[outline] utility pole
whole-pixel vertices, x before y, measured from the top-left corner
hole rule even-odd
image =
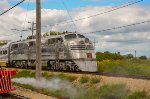
[[[95,49],[95,45],[96,41],[94,37],[94,43],[93,41],[94,45],[94,51]]]
[[[36,79],[39,80],[41,79],[41,6],[40,2],[42,2],[40,0],[36,0]]]
[[[96,40],[96,38],[94,38],[94,43],[93,41],[94,45],[94,49],[95,51],[96,43],[98,43]]]
[[[135,51],[135,59],[136,57],[136,49]]]
[[[30,23],[31,23],[32,27],[28,29],[31,29],[32,33],[32,38],[33,40],[33,35],[35,28],[34,30],[34,26],[36,23],[35,24],[32,20],[32,22],[27,22]]]

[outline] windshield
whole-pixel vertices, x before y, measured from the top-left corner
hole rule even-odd
[[[78,37],[80,38],[84,38],[86,37],[80,34],[78,34]]]
[[[70,40],[68,39],[73,39],[77,38],[76,34],[67,34],[69,35],[65,35],[65,39]]]

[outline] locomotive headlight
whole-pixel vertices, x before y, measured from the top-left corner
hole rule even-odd
[[[89,39],[89,44],[93,44],[92,43]]]
[[[75,45],[76,44],[73,40],[72,42],[71,40],[70,45]]]
[[[85,43],[89,43],[89,39],[87,38],[85,38]]]

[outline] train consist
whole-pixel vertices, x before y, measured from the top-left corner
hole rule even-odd
[[[82,35],[77,33],[66,33],[58,35],[43,36],[41,40],[41,48],[42,64],[42,68],[45,68],[54,70],[73,71],[86,71],[93,72],[97,71],[97,66],[95,57],[94,48],[92,43],[89,39]],[[28,37],[26,40],[11,42],[4,46],[0,48],[0,60],[3,60],[1,59],[8,61],[9,66],[8,64],[7,66],[23,68],[35,68],[36,48],[35,43],[35,39],[30,39],[33,37]]]

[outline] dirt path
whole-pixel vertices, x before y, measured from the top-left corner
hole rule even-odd
[[[14,87],[17,88],[16,90],[11,93],[14,93],[15,94],[24,96],[29,98],[30,99],[58,99],[56,98],[49,96],[38,93],[31,90],[19,87]]]

